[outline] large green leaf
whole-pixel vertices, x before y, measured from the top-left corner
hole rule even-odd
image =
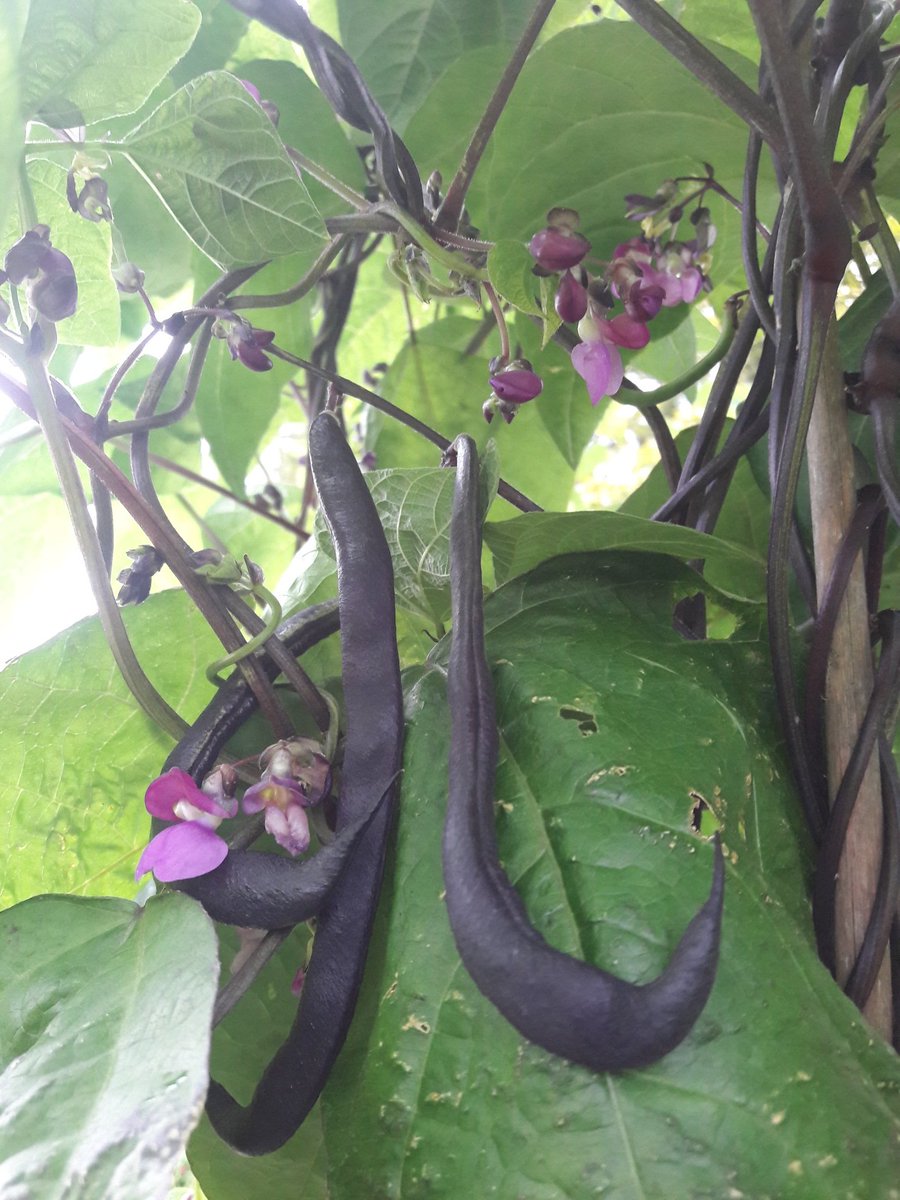
[[[176,894],[150,900],[144,909],[122,900],[91,900],[67,896],[41,896],[0,914],[0,939],[4,969],[0,990],[0,1098],[5,1116],[0,1131],[0,1193],[8,1197],[77,1197],[81,1200],[156,1200],[165,1193],[206,1091],[209,1026],[218,975],[217,944],[211,923],[198,904]]]
[[[467,197],[473,220],[491,240],[510,238],[526,240],[545,223],[545,212],[558,204],[576,208],[597,260],[608,259],[616,245],[639,230],[624,219],[624,194],[652,194],[665,177],[702,174],[704,159],[714,165],[718,179],[734,194],[740,195],[746,138],[742,123],[640,29],[630,23],[602,21],[596,25],[567,30],[540,46],[528,61],[486,151]],[[465,53],[444,74],[410,122],[406,137],[422,171],[452,172],[495,79],[497,50],[488,48]],[[729,207],[710,197],[718,232],[712,272],[717,285],[740,275],[739,218]],[[753,80],[756,74],[748,60],[722,48],[728,65]],[[775,195],[765,177],[761,213],[767,216]]]
[[[890,1050],[875,1043],[815,957],[803,888],[807,862],[797,809],[776,746],[763,646],[684,642],[671,631],[671,604],[685,582],[684,567],[649,556],[587,555],[559,560],[501,589],[486,605],[488,652],[496,687],[501,748],[495,795],[500,857],[541,932],[556,946],[637,981],[660,970],[709,885],[712,853],[691,831],[691,812],[702,796],[722,823],[729,864],[720,966],[710,1003],[686,1041],[659,1064],[620,1076],[595,1075],[526,1044],[471,984],[457,957],[441,897],[440,832],[445,785],[434,764],[446,761],[448,730],[442,643],[432,671],[412,690],[399,828],[356,1021],[324,1098],[331,1200],[457,1200],[461,1196],[566,1200],[739,1196],[749,1200],[820,1200],[825,1195],[888,1200],[895,1185],[898,1065]]]
[[[212,72],[186,84],[119,143],[194,242],[220,267],[249,264],[295,252],[315,257],[326,235],[321,218],[293,167],[269,118],[238,80],[225,72]]]
[[[76,625],[0,672],[0,707],[4,715],[0,736],[0,762],[6,784],[2,797],[3,842],[0,851],[0,903],[8,905],[42,891],[75,891],[89,895],[133,894],[136,859],[148,838],[149,820],[142,801],[147,785],[159,772],[172,743],[141,714],[118,673],[95,617]],[[128,628],[153,683],[186,718],[191,720],[212,695],[203,671],[216,654],[216,644],[184,594],[167,591],[124,613]]]
[[[187,1150],[191,1167],[209,1200],[247,1200],[252,1196],[265,1196],[272,1200],[328,1200],[320,1109],[315,1107],[296,1135],[280,1150],[260,1158],[249,1158],[230,1149],[217,1137],[205,1116],[192,1136]],[[248,993],[214,1031],[210,1065],[211,1075],[229,1089],[241,1103],[248,1103],[259,1077],[290,1028],[298,1003],[291,991],[291,981],[306,957],[309,929],[298,927],[257,977]],[[237,943],[234,931],[220,927],[223,963],[230,963]]]
[[[459,0],[451,5],[437,0],[382,0],[376,5],[363,0],[338,0],[342,43],[353,58],[376,97],[398,129],[402,129],[424,99],[436,78],[465,51],[482,46],[500,44],[511,49],[533,7],[532,0],[497,0],[487,5],[481,0]]]
[[[80,0],[76,5],[67,0],[30,0],[29,16],[22,48],[22,114],[58,127],[76,126],[135,111],[191,45],[200,21],[200,12],[187,0],[155,0],[152,5],[136,4],[129,0]]]
[[[617,549],[668,554],[683,560],[703,559],[720,567],[721,590],[740,599],[760,600],[765,595],[765,569],[763,557],[744,546],[680,526],[655,522],[623,512],[574,512],[570,513],[531,513],[485,528],[485,539],[493,554],[497,579],[501,582],[523,573],[540,563],[557,555],[573,552]]]

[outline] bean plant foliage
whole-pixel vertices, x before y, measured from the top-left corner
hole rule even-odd
[[[900,789],[894,745],[900,672],[897,411],[900,394],[900,162],[896,84],[900,22],[888,0],[494,0],[154,0],[11,0],[0,16],[0,418],[0,546],[3,552],[0,900],[0,1193],[18,1200],[173,1197],[179,1179],[210,1200],[371,1200],[896,1197],[900,1150],[898,1044]],[[636,446],[642,461],[610,501],[612,478]]]

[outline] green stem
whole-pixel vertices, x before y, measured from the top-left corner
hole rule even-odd
[[[226,656],[215,661],[206,668],[206,676],[211,683],[220,687],[227,681],[219,675],[220,671],[246,658],[265,643],[276,631],[282,617],[282,607],[277,598],[263,584],[257,584],[252,588],[252,593],[265,601],[269,608],[269,616],[263,629],[238,649]]]
[[[733,341],[737,327],[737,318],[741,302],[732,296],[725,304],[726,319],[718,340],[709,353],[693,366],[675,379],[651,391],[634,391],[622,388],[613,398],[620,403],[641,409],[673,398],[703,378],[725,356]],[[636,395],[635,399],[629,398]]]
[[[495,127],[506,105],[527,58],[554,5],[555,0],[537,0],[536,5],[508,62],[464,153],[459,167],[449,186],[437,217],[436,225],[454,231],[459,223],[468,189]]]
[[[310,291],[324,274],[341,249],[344,239],[342,235],[338,235],[329,242],[309,269],[296,284],[282,292],[268,295],[238,295],[229,300],[229,308],[233,310],[256,308],[278,307],[292,303]]]
[[[345,184],[320,165],[310,159],[295,148],[290,146],[284,146],[294,165],[304,171],[359,211],[366,211],[369,207],[369,202],[361,195]]]
[[[486,270],[475,267],[459,254],[442,246],[432,237],[407,213],[394,203],[384,202],[374,207],[373,211],[390,216],[403,228],[428,256],[448,269],[466,277],[482,281],[489,281],[489,276]]]

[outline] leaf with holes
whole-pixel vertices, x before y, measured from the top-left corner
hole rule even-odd
[[[118,143],[193,241],[220,267],[245,265],[293,253],[306,253],[311,261],[322,247],[326,235],[322,219],[298,176],[268,116],[237,79],[225,72],[212,72],[186,84]]]
[[[653,555],[608,554],[559,559],[501,588],[486,604],[487,649],[496,691],[501,749],[495,791],[500,860],[541,933],[556,947],[642,983],[660,971],[709,886],[713,854],[691,827],[705,800],[720,824],[729,859],[722,947],[717,981],[707,1007],[684,1043],[653,1067],[619,1076],[595,1075],[525,1043],[476,990],[459,961],[442,900],[440,832],[447,785],[434,766],[447,760],[446,641],[435,649],[433,667],[407,694],[408,731],[399,825],[355,1024],[323,1098],[331,1199],[457,1200],[462,1196],[566,1200],[737,1195],[819,1200],[823,1195],[888,1200],[894,1186],[900,1067],[891,1051],[873,1041],[815,956],[803,884],[809,864],[801,817],[777,746],[765,645],[685,642],[671,630],[671,605],[692,580],[682,565]]]

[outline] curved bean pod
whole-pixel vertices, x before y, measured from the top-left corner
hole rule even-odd
[[[298,1012],[288,1037],[267,1068],[248,1107],[242,1108],[224,1088],[213,1082],[207,1098],[207,1112],[217,1133],[244,1154],[263,1154],[275,1150],[293,1134],[314,1105],[346,1037],[362,979],[371,928],[377,904],[392,816],[391,795],[402,758],[403,708],[395,630],[393,576],[390,555],[374,503],[337,420],[328,412],[315,419],[309,433],[309,456],[322,510],[332,532],[338,563],[344,702],[347,728],[337,826],[338,836],[371,807],[371,797],[389,793],[354,846],[348,863],[319,912],[312,956],[307,970]]]
[[[273,929],[297,924],[315,915],[347,863],[355,842],[374,816],[385,796],[372,792],[337,836],[310,858],[298,862],[279,854],[233,849],[219,867],[203,876],[176,882],[174,886],[199,901],[214,920],[238,926]],[[256,697],[241,677],[227,682],[165,761],[164,771],[178,766],[200,781],[228,740],[257,707]],[[339,628],[337,605],[330,603],[306,609],[283,624],[280,636],[295,653],[300,653]],[[271,676],[278,670],[265,660],[261,665]],[[155,818],[152,832],[157,833],[166,823]]]
[[[525,1037],[548,1051],[597,1071],[617,1071],[644,1066],[663,1057],[686,1036],[704,1007],[713,983],[717,963],[724,885],[723,855],[717,838],[710,896],[689,924],[663,973],[647,985],[635,985],[550,947],[530,923],[523,902],[500,867],[493,815],[493,793],[498,741],[492,682],[484,646],[477,460],[472,440],[463,436],[457,440],[457,475],[451,532],[451,573],[453,624],[448,680],[452,728],[449,799],[443,838],[443,859],[448,915],[461,959],[479,989]]]

